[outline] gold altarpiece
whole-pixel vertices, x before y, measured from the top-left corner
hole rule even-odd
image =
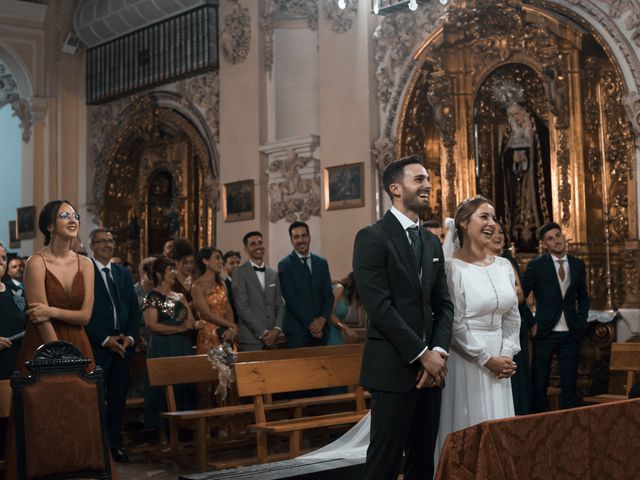
[[[181,236],[190,239],[196,248],[215,244],[215,223],[218,192],[205,142],[190,121],[173,109],[155,106],[151,97],[143,95],[133,101],[126,114],[126,119],[114,136],[115,140],[105,153],[107,164],[104,195],[97,203],[101,224],[111,229],[117,239],[116,254],[136,265],[145,256],[161,253],[163,244],[167,239]]]
[[[513,1],[488,2],[467,1],[451,3],[443,26],[426,39],[415,55],[416,68],[407,86],[397,125],[396,155],[400,157],[416,153],[424,158],[433,180],[430,217],[451,217],[459,200],[480,193],[500,204],[508,204],[508,197],[500,187],[514,185],[522,179],[513,177],[516,163],[504,164],[510,122],[509,110],[495,99],[499,86],[518,86],[522,97],[519,102],[527,111],[536,136],[527,158],[532,184],[536,185],[524,202],[537,202],[541,220],[554,220],[562,225],[573,254],[584,259],[588,266],[588,281],[593,309],[639,306],[637,240],[638,236],[634,136],[625,116],[622,100],[625,90],[621,74],[605,45],[598,43],[594,32],[590,32],[566,19],[558,19],[539,9]],[[519,216],[524,224],[516,234],[531,235],[537,225],[530,214]],[[537,243],[515,254],[524,261],[538,253]],[[507,210],[518,213],[523,206],[514,204]]]

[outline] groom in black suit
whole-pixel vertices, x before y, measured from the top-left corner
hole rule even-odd
[[[432,478],[434,472],[433,457],[439,420],[441,391],[447,371],[446,364],[452,329],[453,309],[446,282],[443,253],[439,240],[432,234],[421,228],[418,213],[427,209],[430,189],[429,175],[417,155],[391,162],[385,169],[382,180],[393,206],[380,221],[361,230],[356,236],[353,259],[353,268],[357,287],[368,316],[367,335],[363,356],[360,383],[371,391],[371,430],[365,470],[367,479],[395,479],[400,469],[403,451],[406,455],[404,480]]]
[[[116,461],[125,463],[128,459],[127,455],[122,449],[121,430],[125,411],[131,358],[134,351],[133,345],[139,334],[141,314],[131,275],[127,269],[110,262],[114,251],[114,240],[109,230],[99,228],[90,232],[90,247],[92,251],[95,270],[94,279],[94,300],[91,320],[85,328],[91,343],[96,363],[102,367],[105,373],[106,405],[106,420],[112,457]]]
[[[571,408],[577,406],[577,389],[580,343],[586,328],[590,301],[586,288],[585,265],[582,260],[567,254],[566,241],[559,224],[551,222],[540,227],[539,236],[548,253],[529,262],[523,277],[522,286],[525,297],[533,290],[536,302],[533,347],[532,370],[532,386],[533,394],[532,403],[534,412],[542,412],[548,410],[547,391],[551,366],[552,355],[557,353],[561,387],[560,408]]]

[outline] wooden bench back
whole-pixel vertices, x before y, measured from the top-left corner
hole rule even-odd
[[[356,386],[359,382],[361,359],[360,352],[343,355],[319,356],[249,362],[238,362],[234,365],[239,396],[252,396],[319,389],[324,388],[346,386]]]
[[[152,386],[160,386],[217,381],[217,373],[213,368],[206,354],[174,357],[147,358],[147,366],[150,384]],[[346,355],[351,354],[362,355],[363,344],[346,344],[336,346],[308,347],[293,349],[285,349],[242,352],[238,353],[238,362],[252,362],[269,360],[303,358],[319,356]]]
[[[640,343],[630,342],[624,343],[613,343],[611,346],[610,370],[621,371],[627,371],[626,388],[627,396],[635,380],[635,374],[640,371]]]
[[[0,380],[0,418],[4,418],[9,417],[10,413],[11,405],[12,391],[9,378],[5,380]]]

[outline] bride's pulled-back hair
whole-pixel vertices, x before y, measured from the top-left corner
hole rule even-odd
[[[493,203],[488,199],[481,195],[476,195],[476,196],[465,199],[458,206],[454,214],[455,227],[460,244],[462,247],[464,236],[464,230],[461,225],[468,222],[475,211],[483,204],[488,204],[494,207]]]

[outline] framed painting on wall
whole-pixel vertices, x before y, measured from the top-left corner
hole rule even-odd
[[[17,226],[15,220],[12,220],[8,222],[9,237],[9,248],[13,249],[18,248],[20,248],[21,244],[21,243],[18,239],[16,230]]]
[[[35,234],[36,215],[35,206],[30,206],[26,207],[21,207],[17,209],[16,224],[17,225],[16,232],[17,239],[21,241],[34,238]]]
[[[229,222],[241,221],[254,219],[255,215],[254,190],[254,181],[250,179],[224,184],[222,197],[224,221]]]
[[[325,209],[329,210],[361,207],[365,205],[364,192],[364,162],[356,163],[324,168]]]

